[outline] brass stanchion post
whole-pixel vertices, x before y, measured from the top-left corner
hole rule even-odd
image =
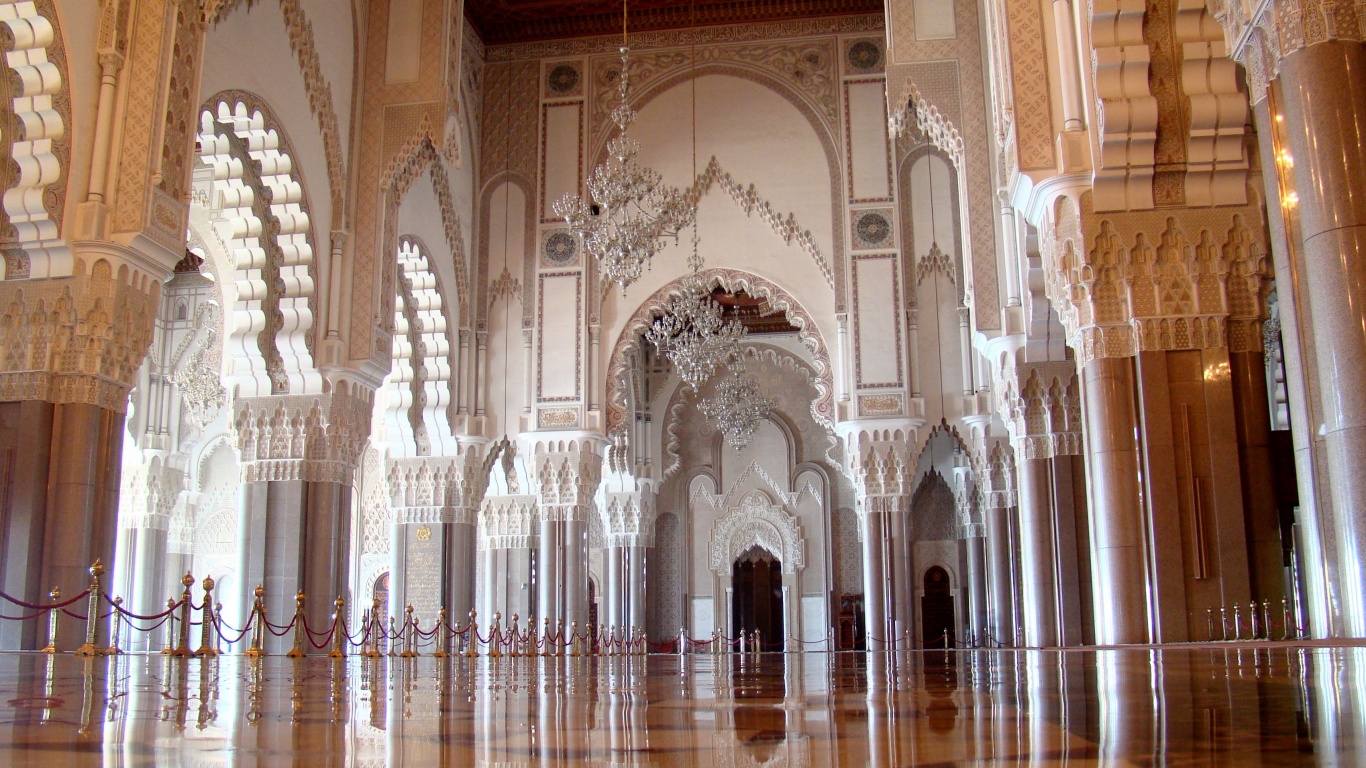
[[[60,608],[53,608],[49,610],[48,643],[42,650],[43,653],[54,654],[58,651],[56,647],[59,625]],[[60,587],[55,587],[50,591],[49,596],[54,604],[60,601],[61,597]]]
[[[176,618],[174,614],[175,600],[169,597],[166,602],[167,614],[166,626],[165,645],[161,653],[165,655],[170,655],[174,653],[175,649],[175,635]]]
[[[253,621],[251,645],[244,655],[251,658],[256,658],[268,655],[263,645],[266,618],[263,604],[264,586],[258,585],[254,590],[254,601],[248,621]]]
[[[189,637],[191,625],[192,598],[190,588],[194,581],[192,574],[188,570],[182,578],[184,589],[182,595],[180,623],[177,643],[172,655],[187,656],[191,655],[189,647]]]
[[[466,631],[469,635],[468,641],[465,645],[465,653],[466,657],[475,657],[478,655],[477,650],[478,637],[477,630],[477,611],[471,610],[468,614],[468,622]]]
[[[113,601],[113,609],[110,633],[111,643],[107,653],[110,655],[118,655],[123,653],[119,646],[120,629],[122,622],[121,606],[123,602],[122,597],[115,597]]]
[[[338,659],[346,658],[344,644],[346,639],[345,626],[343,621],[344,599],[340,594],[334,602],[335,610],[333,621],[333,628],[332,647],[329,653],[329,658]]]
[[[403,632],[404,644],[404,650],[398,655],[405,658],[410,658],[418,655],[415,649],[416,639],[416,626],[414,616],[414,607],[410,604],[405,607],[405,622]]]
[[[213,643],[214,621],[212,594],[215,583],[211,576],[206,576],[202,583],[204,591],[204,602],[201,615],[201,646],[194,652],[194,656],[217,656],[218,652]]]
[[[85,642],[75,651],[75,655],[82,656],[88,656],[103,655],[107,650],[95,647],[95,639],[97,631],[100,588],[100,577],[105,570],[99,558],[87,569],[91,576],[91,580],[87,604],[86,633]]]
[[[446,649],[447,642],[446,610],[443,606],[439,608],[437,621],[434,629],[435,645],[434,657],[440,658],[444,658],[448,655]]]
[[[306,631],[304,613],[305,593],[299,590],[296,594],[296,611],[294,619],[294,641],[293,646],[286,656],[290,658],[302,658],[306,652],[304,645]]]

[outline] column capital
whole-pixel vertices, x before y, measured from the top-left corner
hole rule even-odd
[[[234,423],[241,459],[244,482],[296,480],[350,484],[369,436],[374,404],[374,391],[354,382],[334,382],[327,393],[246,397],[234,400]]]
[[[1214,0],[1212,12],[1223,31],[1225,45],[1231,58],[1245,65],[1251,99],[1254,104],[1264,99],[1270,82],[1278,77],[1281,63],[1284,58],[1315,44],[1332,41],[1366,42],[1366,16],[1354,0],[1256,0],[1249,4],[1237,0]]]
[[[1143,351],[1169,351],[1227,347],[1237,352],[1261,348],[1260,328],[1273,273],[1264,231],[1264,212],[1258,205],[1107,212],[1095,211],[1088,193],[1078,199],[1061,198],[1043,232],[1042,245],[1046,293],[1056,310],[1079,368],[1096,358],[1129,357]]]

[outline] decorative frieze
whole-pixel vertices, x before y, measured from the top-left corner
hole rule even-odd
[[[153,323],[160,294],[161,282],[134,274],[130,280],[122,270],[116,279],[109,261],[99,259],[86,274],[35,281],[0,281],[0,401],[41,400],[56,403],[87,403],[121,413],[127,410],[129,393],[152,338]]]
[[[1076,363],[1069,361],[1030,363],[1017,363],[1009,355],[994,372],[997,410],[1006,427],[1016,458],[1023,460],[1082,454],[1081,402],[1078,388]]]
[[[1044,228],[1042,255],[1046,293],[1057,312],[1080,367],[1095,358],[1132,356],[1138,352],[1229,347],[1233,352],[1261,348],[1260,326],[1272,276],[1260,210],[1255,206],[1145,211],[1103,214],[1093,210],[1087,193],[1080,208],[1069,197],[1058,201],[1052,224]]]
[[[291,395],[235,399],[234,419],[245,482],[296,480],[350,484],[369,436],[375,393],[358,384],[342,381],[333,384],[331,392],[315,395]]]

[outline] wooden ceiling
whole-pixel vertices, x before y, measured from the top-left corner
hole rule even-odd
[[[491,45],[599,35],[620,34],[622,26],[622,6],[620,0],[465,0],[465,12],[485,44]],[[691,26],[711,26],[882,13],[885,0],[630,0],[628,15],[629,32],[685,29]]]

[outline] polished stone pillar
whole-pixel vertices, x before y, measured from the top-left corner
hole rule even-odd
[[[967,608],[965,622],[967,633],[962,640],[980,644],[984,640],[982,633],[986,630],[987,622],[985,563],[985,538],[979,534],[963,538],[967,595]]]
[[[1278,607],[1285,596],[1284,549],[1281,537],[1279,507],[1270,445],[1271,435],[1264,353],[1260,350],[1230,353],[1229,358],[1238,436],[1238,444],[1248,548],[1252,598],[1259,603],[1265,599]]]
[[[476,608],[475,594],[476,550],[477,536],[476,525],[468,522],[455,522],[444,525],[445,549],[444,571],[446,575],[445,584],[445,606],[448,612],[448,619],[452,624],[466,622],[469,611]]]
[[[0,589],[28,603],[49,602],[48,592],[57,585],[65,596],[77,595],[90,584],[89,566],[99,558],[106,566],[106,584],[113,570],[124,414],[87,404],[26,401],[0,404],[0,460],[4,465],[6,500],[0,521],[0,538],[4,545]],[[45,629],[36,622],[0,622],[0,648],[37,648],[46,642]],[[70,651],[84,642],[78,631],[62,631],[57,648]],[[108,623],[101,623],[97,643],[105,640]]]
[[[886,607],[886,583],[884,579],[883,556],[883,538],[882,514],[875,510],[865,509],[871,502],[864,500],[865,508],[860,516],[862,533],[865,626],[866,650],[883,650],[888,648],[889,631]]]
[[[1018,460],[1020,555],[1020,583],[1021,603],[1020,617],[1026,645],[1036,647],[1059,645],[1057,587],[1054,570],[1056,565],[1055,532],[1052,498],[1052,481],[1051,462],[1047,457]]]
[[[1097,358],[1086,364],[1081,372],[1084,416],[1090,472],[1090,519],[1093,565],[1095,639],[1098,644],[1139,643],[1148,641],[1148,596],[1145,566],[1143,520],[1139,488],[1139,457],[1135,437],[1135,387],[1131,360],[1124,358]]]
[[[1286,129],[1291,149],[1308,295],[1315,336],[1318,385],[1322,393],[1323,425],[1335,512],[1344,636],[1366,637],[1366,443],[1366,388],[1358,385],[1366,376],[1366,239],[1366,196],[1361,193],[1366,167],[1366,44],[1327,40],[1281,57],[1280,78]]]
[[[989,645],[1014,646],[1016,642],[1015,610],[1013,597],[1014,587],[1012,576],[1012,552],[1009,515],[1011,511],[1006,507],[986,507],[984,511],[986,534],[986,568]]]
[[[909,505],[908,499],[906,504],[891,502],[887,510],[889,535],[889,562],[892,567],[891,577],[888,581],[891,596],[893,633],[894,649],[916,648],[918,635],[914,627],[916,585],[913,580],[909,536],[909,523],[907,512]]]
[[[537,582],[537,601],[535,612],[537,616],[550,619],[552,623],[560,616],[559,588],[563,582],[560,570],[560,522],[543,517],[538,521],[539,541],[536,578]]]
[[[572,626],[572,622],[577,621],[581,632],[586,625],[588,618],[587,593],[588,583],[588,556],[585,523],[578,520],[570,520],[563,523],[564,536],[561,549],[562,569],[565,576],[563,595],[563,613],[567,632]]]

